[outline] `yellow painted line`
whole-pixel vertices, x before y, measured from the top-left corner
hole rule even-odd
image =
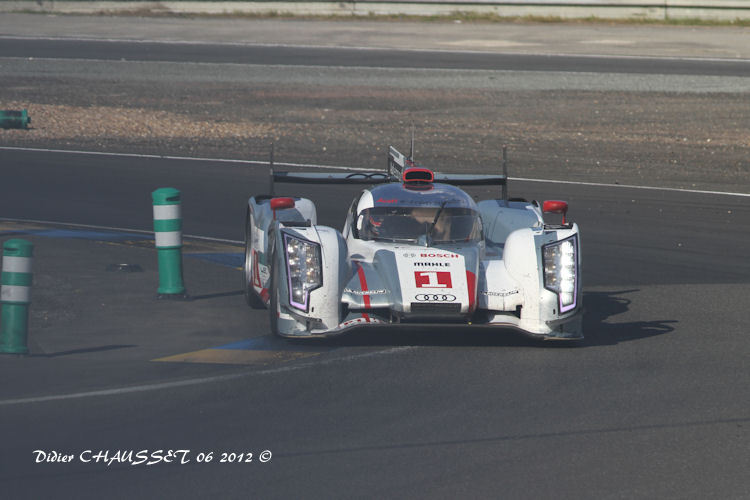
[[[227,364],[249,365],[254,364],[258,364],[263,365],[272,363],[289,361],[297,359],[315,356],[321,353],[313,352],[301,352],[279,351],[223,349],[206,349],[197,351],[160,358],[151,361]]]

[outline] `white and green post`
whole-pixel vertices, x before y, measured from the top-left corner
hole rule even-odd
[[[0,301],[2,305],[0,312],[0,353],[11,354],[28,354],[28,349],[27,345],[29,308],[31,294],[32,276],[33,244],[23,239],[12,239],[6,241],[3,246],[2,269],[0,280]]]
[[[159,188],[152,193],[154,221],[155,243],[158,256],[159,279],[158,298],[186,298],[186,290],[183,283],[182,270],[182,230],[181,195],[179,190],[172,188]]]

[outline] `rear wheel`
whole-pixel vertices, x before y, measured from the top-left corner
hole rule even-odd
[[[245,257],[243,267],[243,284],[244,296],[247,304],[251,307],[257,309],[261,309],[266,306],[254,289],[253,284],[254,275],[256,264],[255,259],[257,256],[253,251],[254,235],[256,231],[254,224],[254,218],[249,208],[246,215],[245,234]]]

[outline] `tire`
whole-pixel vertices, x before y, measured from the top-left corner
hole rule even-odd
[[[243,267],[243,288],[245,300],[247,305],[255,309],[261,309],[265,308],[265,304],[257,294],[252,284],[254,267],[252,251],[253,235],[255,230],[253,216],[249,208],[246,215],[245,230],[245,257]]]
[[[272,247],[269,251],[271,258],[271,276],[269,288],[270,301],[269,302],[269,323],[272,334],[279,337],[284,337],[279,333],[278,322],[279,309],[278,290],[278,275],[279,271],[276,262],[276,247],[275,243],[271,243]]]

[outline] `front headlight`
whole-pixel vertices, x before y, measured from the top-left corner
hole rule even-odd
[[[558,295],[560,314],[575,308],[577,304],[578,278],[578,239],[576,234],[568,238],[552,243],[543,246],[544,280],[544,287]]]
[[[284,246],[286,259],[289,295],[289,301],[291,306],[307,312],[309,305],[309,296],[311,291],[322,286],[322,268],[321,249],[319,244],[298,238],[284,233]]]

